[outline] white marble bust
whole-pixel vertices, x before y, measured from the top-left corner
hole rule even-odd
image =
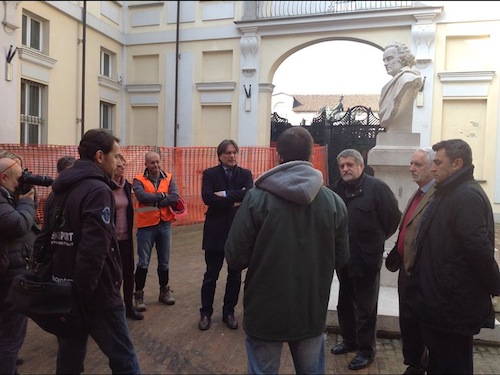
[[[422,86],[423,82],[419,71],[413,68],[415,64],[415,57],[405,44],[395,42],[386,46],[383,56],[383,62],[388,74],[393,77],[382,89],[380,97],[379,110],[380,125],[388,130],[392,131],[411,132],[411,127],[413,111],[413,104],[418,93]]]

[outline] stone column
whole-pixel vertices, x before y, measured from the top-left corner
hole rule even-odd
[[[254,146],[258,144],[258,127],[257,129],[259,108],[259,68],[260,56],[259,52],[260,38],[257,34],[257,27],[243,27],[239,29],[243,32],[240,41],[241,54],[240,57],[240,76],[239,99],[238,144],[241,146]]]

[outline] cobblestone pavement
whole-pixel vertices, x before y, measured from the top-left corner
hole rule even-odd
[[[212,328],[203,332],[197,329],[199,315],[201,282],[204,270],[204,262],[201,247],[202,224],[173,227],[173,248],[171,256],[171,286],[177,303],[171,307],[158,303],[158,288],[156,270],[156,258],[152,259],[145,290],[145,302],[148,307],[143,321],[127,320],[143,374],[241,374],[246,373],[246,355],[243,329],[230,330],[221,321],[222,299],[224,283],[219,283],[216,294]],[[388,338],[378,338],[376,359],[368,368],[357,371],[348,370],[347,365],[355,353],[337,356],[330,355],[329,350],[340,338],[334,331],[327,333],[327,373],[332,374],[356,373],[361,374],[396,374],[404,371],[401,349],[401,342],[398,337]],[[20,354],[25,363],[18,367],[21,374],[40,374],[55,373],[55,360],[57,352],[57,345],[55,337],[43,331],[30,321],[26,338]],[[474,373],[479,374],[500,374],[500,347],[477,345],[474,349]],[[90,338],[84,373],[95,374],[111,374],[106,358],[100,351],[94,342]],[[295,373],[289,349],[284,346],[280,371],[281,375]],[[238,304],[235,317],[241,322],[242,305]],[[225,280],[225,269],[221,274],[220,280]]]

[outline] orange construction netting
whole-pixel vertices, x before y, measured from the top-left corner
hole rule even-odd
[[[163,170],[172,173],[178,184],[180,195],[186,203],[188,208],[187,214],[176,221],[173,225],[187,225],[203,222],[206,209],[201,197],[201,183],[203,170],[218,164],[216,147],[178,147],[134,146],[121,146],[121,153],[127,161],[125,172],[126,178],[131,182],[136,174],[144,172],[144,156],[149,151],[154,151],[160,154]],[[7,150],[21,156],[23,160],[23,167],[28,169],[33,174],[46,176],[57,177],[56,163],[61,156],[72,156],[79,159],[77,146],[71,145],[38,145],[0,144],[0,150]],[[240,147],[238,158],[238,165],[251,170],[255,180],[266,171],[276,165],[276,150],[272,147]],[[323,173],[325,186],[328,180],[327,155],[326,146],[315,146],[313,150],[313,165]],[[43,205],[52,187],[36,186],[38,205],[38,219],[43,223]]]

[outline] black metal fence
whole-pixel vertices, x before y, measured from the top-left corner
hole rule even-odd
[[[328,119],[324,110],[316,117],[311,121],[311,125],[300,125],[310,132],[316,144],[321,145],[326,145],[328,150],[328,180],[330,185],[340,177],[339,171],[337,166],[336,157],[343,150],[349,148],[356,149],[363,155],[365,163],[367,167],[365,171],[369,173],[370,169],[367,159],[368,152],[376,145],[376,137],[379,132],[385,132],[384,128],[380,127],[380,119],[373,113],[371,109],[363,106],[356,106],[347,110],[343,116],[337,120]],[[287,119],[280,117],[277,113],[273,113],[271,120],[271,143],[276,142],[280,134],[285,130],[293,126],[289,123]]]

